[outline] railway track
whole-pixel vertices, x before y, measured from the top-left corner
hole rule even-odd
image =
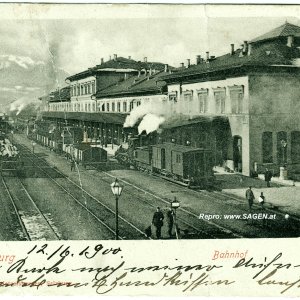
[[[23,234],[24,239],[29,241],[38,240],[60,240],[60,235],[55,227],[51,224],[51,220],[41,211],[21,181],[17,178],[6,178],[2,177],[1,180],[3,186],[14,209],[15,215],[16,215]]]
[[[43,159],[42,159],[35,154],[32,153],[26,146],[18,144],[19,149],[22,149],[23,156],[30,160],[35,167],[42,172],[57,186],[66,194],[76,202],[81,208],[85,210],[91,215],[104,227],[111,233],[113,238],[115,234],[115,211],[109,207],[103,202],[97,198],[92,195],[86,190],[84,188],[68,178],[61,172],[57,169],[49,168]],[[144,231],[139,228],[119,214],[119,231],[120,233],[118,237],[120,239],[127,239],[128,237],[136,239],[145,239]],[[59,173],[61,176],[57,176],[60,180],[55,179],[53,172]],[[71,182],[72,188],[62,182],[62,178],[70,184]],[[35,159],[39,161],[37,164],[31,157],[34,155]],[[101,210],[99,210],[99,205],[101,206]],[[49,174],[51,171],[52,175]]]
[[[186,238],[217,239],[228,238],[244,238],[243,234],[240,234],[240,231],[236,231],[231,227],[230,229],[222,224],[215,223],[214,221],[204,220],[199,220],[197,214],[196,214],[188,208],[180,207],[178,211],[180,212],[177,217],[177,221],[181,229],[185,229],[193,236],[191,237],[186,236]],[[126,195],[130,195],[132,200],[142,202],[153,211],[153,208],[165,205],[169,207],[170,205],[170,199],[156,194],[147,189],[135,185],[125,180],[118,178],[124,184],[130,186],[131,188],[126,190]],[[202,190],[190,190],[188,191],[197,195],[201,194],[201,196],[222,203],[231,202],[235,204],[243,210],[247,211],[247,203],[245,203],[244,199],[216,191],[209,192]],[[266,211],[271,213],[280,215],[284,220],[285,213],[271,208],[267,208]],[[300,219],[291,215],[291,219],[296,222],[293,226],[294,230],[299,225],[294,225],[299,223]],[[111,182],[109,179],[101,177],[101,180],[109,186]],[[71,183],[79,188],[82,188],[70,178],[65,178]],[[107,177],[115,179],[115,177],[109,173],[101,171]],[[178,184],[169,182],[171,184],[178,187]],[[66,176],[63,173],[57,170],[62,176]],[[36,158],[40,159],[37,155]],[[148,197],[144,196],[148,194]],[[149,201],[149,195],[151,199]],[[95,198],[92,194],[91,196]]]
[[[184,232],[187,232],[195,238],[209,239],[232,238],[242,238],[243,236],[228,229],[220,225],[208,220],[199,220],[197,215],[189,210],[184,208],[180,208],[180,217],[177,216],[177,221],[179,228],[184,229]],[[139,201],[144,203],[152,209],[158,206],[165,205],[170,205],[170,201],[134,185],[122,179],[118,179],[126,185],[130,185],[132,187],[137,191],[142,193],[143,195],[139,195],[138,200]],[[72,185],[77,187],[77,191],[81,190],[84,193],[91,199],[93,199],[105,207],[105,208],[111,210],[106,205],[101,202],[75,182],[71,178],[66,178]],[[129,189],[125,192],[132,195],[132,200],[137,198],[135,193]],[[104,178],[101,178],[102,181],[106,182],[108,186],[112,183]],[[106,175],[114,179],[114,176],[106,172],[102,172]],[[66,189],[56,182],[66,193],[70,193]],[[152,200],[150,201],[145,197],[142,196],[145,195],[151,196]],[[140,234],[144,234],[142,230],[136,228]],[[35,153],[35,158],[36,158],[43,162],[39,157]],[[55,171],[59,173],[63,176],[66,176],[58,170]],[[128,222],[126,219],[121,217],[124,222]],[[29,155],[33,155],[28,149]],[[42,170],[46,173],[46,168]],[[155,201],[152,201],[154,197]],[[23,147],[28,148],[24,146],[20,146]],[[38,166],[41,168],[41,165]],[[52,178],[52,180],[56,180]]]

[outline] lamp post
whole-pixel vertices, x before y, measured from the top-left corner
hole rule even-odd
[[[174,218],[173,216],[174,220],[175,230],[176,238],[179,239],[177,228],[176,212],[176,210],[180,207],[180,203],[177,200],[175,196],[174,199],[171,203],[171,207],[174,213]]]
[[[116,218],[115,237],[115,238],[117,241],[119,236],[118,219],[118,200],[122,192],[123,188],[119,183],[117,177],[114,182],[111,184],[111,188],[112,192],[115,197],[116,202],[116,206],[115,210]]]
[[[34,149],[36,145],[36,143],[34,142],[32,142],[32,151],[34,155]]]

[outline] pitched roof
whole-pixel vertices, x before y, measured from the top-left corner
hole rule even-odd
[[[136,71],[136,72],[140,70],[147,69],[163,70],[164,68],[164,64],[159,62],[147,62],[135,61],[135,60],[122,57],[118,57],[116,58],[115,58],[97,65],[84,71],[77,73],[66,78],[68,80],[75,80],[81,78],[83,78],[94,75],[97,73],[107,71],[125,71],[129,72]]]
[[[232,54],[229,53],[214,59],[208,62],[204,62],[197,65],[193,65],[178,72],[169,75],[162,78],[164,80],[178,78],[186,76],[210,73],[214,71],[227,70],[241,66],[270,66],[277,65],[292,66],[294,58],[300,58],[300,50],[295,47],[289,47],[277,40],[270,40],[263,43],[253,44],[250,55],[246,54],[243,54],[242,49],[238,49]]]
[[[300,27],[286,22],[286,23],[254,39],[249,42],[253,43],[263,41],[280,37],[285,37],[289,36],[300,37]]]
[[[112,97],[137,94],[144,93],[162,93],[164,88],[167,84],[163,81],[158,80],[163,76],[170,74],[166,72],[162,71],[154,74],[150,76],[144,74],[140,76],[134,76],[115,85],[106,88],[102,90],[97,92],[96,96],[97,98]]]
[[[63,88],[62,88],[52,92],[49,95],[49,102],[63,102],[70,101],[70,87],[68,86]]]

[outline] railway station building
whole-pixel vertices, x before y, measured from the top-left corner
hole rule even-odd
[[[81,128],[85,132],[85,136],[84,140],[88,142],[98,142],[105,146],[115,144],[119,145],[122,141],[126,140],[126,135],[123,130],[123,125],[128,114],[135,108],[148,101],[158,101],[163,97],[166,101],[167,97],[166,84],[161,81],[157,82],[159,77],[167,74],[169,67],[161,63],[149,62],[145,56],[143,62],[127,58],[119,57],[115,54],[113,58],[106,62],[101,58],[101,64],[77,74],[70,76],[66,79],[68,86],[45,97],[46,101],[43,105],[43,123],[49,127],[49,123],[55,123],[60,132],[64,126]]]
[[[223,167],[228,170],[237,171],[248,176],[255,172],[262,173],[267,167],[276,174],[280,167],[285,167],[290,175],[296,177],[300,169],[300,52],[300,27],[287,23],[244,44],[236,50],[233,44],[229,45],[229,53],[219,57],[212,56],[207,52],[205,58],[197,57],[197,64],[162,77],[168,87],[168,99],[171,109],[179,117],[167,121],[163,126],[173,129],[173,135],[166,137],[175,142],[197,146],[197,142],[208,145],[214,152],[215,164]]]

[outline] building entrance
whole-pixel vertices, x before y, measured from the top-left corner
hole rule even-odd
[[[234,171],[238,172],[242,172],[242,138],[239,136],[234,136],[233,139],[233,159]]]

